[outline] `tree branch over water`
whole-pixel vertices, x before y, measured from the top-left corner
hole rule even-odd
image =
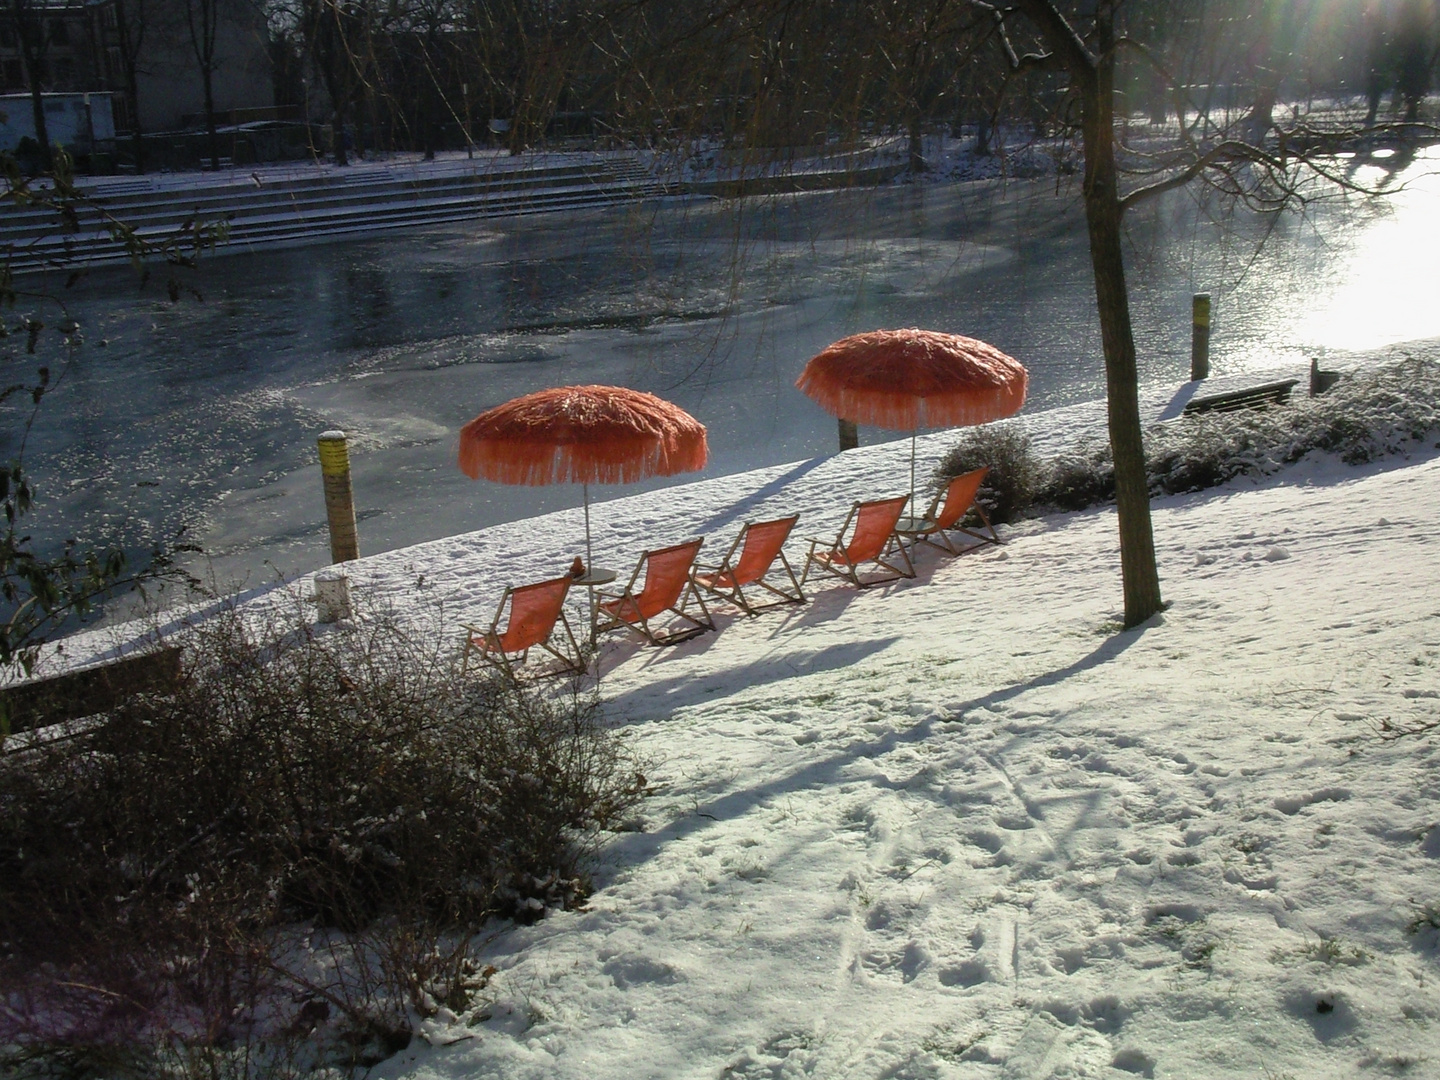
[[[11,247],[0,262],[0,307],[10,314],[0,318],[0,364],[38,364],[32,375],[12,380],[0,392],[13,452],[0,467],[0,618],[0,668],[19,667],[25,674],[33,670],[39,645],[62,629],[92,614],[98,604],[117,593],[173,580],[191,582],[175,565],[176,554],[198,550],[178,536],[152,542],[143,561],[133,565],[122,537],[114,536],[90,542],[58,537],[44,529],[44,517],[36,518],[41,496],[25,466],[25,450],[46,396],[58,388],[84,344],[83,330],[59,295],[46,289],[42,279],[32,287],[21,286],[12,265],[18,253]],[[74,236],[77,250],[94,239],[81,235],[84,219],[98,223],[98,230],[125,249],[144,284],[154,261],[167,266],[165,289],[173,303],[186,293],[200,299],[199,289],[179,271],[194,269],[201,254],[223,240],[225,227],[191,220],[161,237],[145,237],[76,187],[69,157],[57,147],[52,155],[56,166],[50,173],[26,178],[13,156],[0,152],[0,205],[53,215],[49,235]],[[69,270],[64,284],[72,288],[84,275],[84,271]],[[0,709],[0,738],[6,722]]]

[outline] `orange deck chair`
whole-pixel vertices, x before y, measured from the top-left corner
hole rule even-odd
[[[513,678],[518,678],[515,665],[526,661],[530,648],[539,647],[560,661],[553,669],[535,671],[536,676],[584,672],[585,664],[562,608],[572,579],[567,577],[506,589],[489,630],[468,625],[464,627],[467,633],[462,669],[467,668],[471,652],[478,653],[481,659],[503,670]],[[563,630],[568,649],[552,643],[557,623]],[[503,633],[498,629],[509,605],[508,625]]]
[[[987,466],[953,477],[944,490],[936,496],[925,516],[936,524],[918,535],[918,540],[956,555],[981,545],[970,545],[964,548],[957,547],[947,533],[951,531],[962,533],[986,544],[1002,544],[982,505],[975,501],[979,489],[989,470]],[[960,523],[972,507],[978,514],[988,535],[963,527]]]
[[[786,518],[763,522],[751,522],[744,525],[731,548],[718,566],[696,564],[691,577],[699,589],[731,602],[752,616],[765,609],[783,604],[806,602],[803,591],[782,549],[798,519],[798,514]],[[744,586],[760,586],[779,599],[757,604],[743,593]],[[766,581],[777,560],[790,582],[791,591]]]
[[[704,538],[696,538],[677,545],[645,552],[640,558],[629,582],[622,593],[598,592],[597,632],[615,629],[632,629],[651,644],[659,646],[678,643],[715,627],[703,600],[690,575],[696,556]],[[668,631],[651,626],[653,620],[667,612],[692,624]],[[703,617],[697,618],[685,611],[693,600],[698,606]],[[636,589],[643,572],[644,588]]]
[[[801,585],[808,579],[812,567],[841,578],[861,588],[916,575],[913,564],[894,531],[909,496],[902,495],[890,499],[855,503],[834,542],[812,538]],[[875,563],[883,572],[883,576],[861,579],[857,569],[867,563]],[[854,522],[853,535],[847,545],[844,538]],[[893,560],[898,554],[899,564]]]

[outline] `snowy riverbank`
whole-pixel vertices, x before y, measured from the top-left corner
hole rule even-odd
[[[475,1012],[425,1022],[426,1038],[374,1070],[380,1078],[837,1077],[1170,1077],[1432,1075],[1439,1061],[1440,754],[1434,737],[1384,742],[1380,727],[1440,720],[1440,458],[1429,448],[1357,469],[1317,456],[1266,479],[1154,502],[1155,533],[1169,610],[1138,631],[1118,633],[1119,576],[1112,508],[1038,519],[1005,531],[1006,545],[953,559],[922,554],[918,579],[868,591],[817,587],[809,604],[749,620],[722,615],[720,632],[662,651],[616,639],[604,649],[604,696],[657,786],[631,831],[609,840],[587,909],[496,930],[482,961],[499,969]],[[904,441],[635,496],[594,507],[597,560],[628,572],[638,550],[700,532],[721,551],[743,520],[800,510],[799,535],[833,535],[850,501],[905,489],[909,447]],[[567,511],[369,558],[347,568],[357,589],[400,601],[442,599],[457,620],[488,617],[504,585],[556,573],[580,547],[580,511]],[[1099,429],[1101,408],[1090,404],[1028,418],[1033,433],[1059,443]],[[954,440],[945,432],[921,441],[927,463]]]
[[[1440,462],[1433,458],[1353,471],[1316,464],[1266,482],[1156,502],[1156,529],[1170,611],[1139,632],[1117,634],[1114,517],[1109,510],[1041,520],[1011,534],[1006,548],[953,560],[926,559],[918,581],[864,593],[829,588],[801,610],[731,623],[720,633],[666,652],[631,651],[607,677],[606,695],[653,766],[661,794],[646,807],[642,831],[614,840],[589,909],[501,931],[486,952],[498,969],[488,1010],[436,1038],[472,1037],[448,1048],[416,1046],[379,1069],[384,1077],[907,1076],[921,1077],[1180,1076],[1423,1074],[1440,1058],[1435,921],[1440,920],[1440,759],[1433,740],[1380,742],[1378,725],[1435,718]]]

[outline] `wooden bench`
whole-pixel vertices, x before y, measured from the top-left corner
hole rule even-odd
[[[1247,408],[1264,408],[1274,404],[1282,404],[1288,401],[1292,390],[1299,380],[1293,378],[1200,397],[1194,397],[1184,406],[1183,415],[1187,416],[1208,412],[1229,412]]]
[[[169,691],[176,687],[181,675],[181,649],[174,645],[130,655],[109,663],[19,683],[0,689],[0,698],[12,734],[112,710],[129,698],[141,693]]]

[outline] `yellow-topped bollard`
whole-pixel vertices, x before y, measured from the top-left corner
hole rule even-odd
[[[1209,293],[1197,293],[1192,296],[1192,337],[1191,380],[1207,379],[1210,370],[1209,359],[1209,345],[1211,321],[1211,298]]]
[[[344,431],[329,430],[317,437],[330,539],[332,562],[338,563],[359,558],[357,531],[347,442]]]

